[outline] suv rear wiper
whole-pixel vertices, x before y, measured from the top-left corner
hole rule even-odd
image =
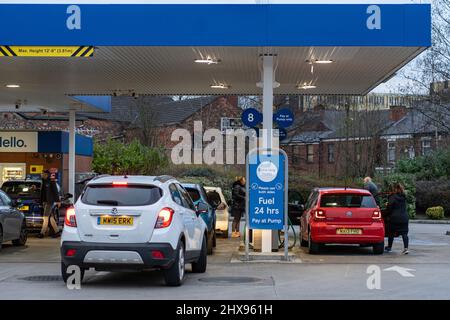
[[[97,200],[97,204],[106,204],[113,205],[117,206],[118,205],[118,201],[114,200]]]

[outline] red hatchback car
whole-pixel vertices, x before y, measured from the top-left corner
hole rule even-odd
[[[300,238],[302,246],[308,246],[310,254],[314,254],[319,252],[321,247],[325,244],[356,244],[372,246],[375,254],[383,254],[384,250],[384,236],[385,230],[381,212],[373,196],[367,190],[355,189],[333,188],[318,188],[313,190],[307,201],[304,213],[301,218],[301,229]]]

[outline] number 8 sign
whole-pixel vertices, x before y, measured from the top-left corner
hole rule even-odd
[[[262,114],[257,110],[253,108],[247,108],[242,114],[241,119],[244,125],[248,127],[252,127],[256,126],[262,122],[262,118],[263,118]]]

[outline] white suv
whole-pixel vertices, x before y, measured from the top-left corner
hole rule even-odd
[[[81,270],[81,276],[84,277],[84,271],[90,268],[105,271],[129,269],[143,270],[148,269],[164,269],[166,284],[172,286],[182,285],[185,273],[185,263],[191,263],[193,272],[205,273],[207,262],[207,226],[199,215],[204,209],[200,203],[196,208],[189,195],[177,180],[169,176],[150,177],[146,176],[101,176],[89,181],[74,207],[67,210],[61,242],[61,265],[64,282],[70,275],[67,270],[70,265],[77,265]]]

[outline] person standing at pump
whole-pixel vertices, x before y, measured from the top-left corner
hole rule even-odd
[[[409,240],[408,236],[409,228],[409,216],[407,211],[407,207],[405,191],[403,185],[399,183],[394,184],[392,189],[392,193],[389,197],[386,211],[389,218],[388,227],[387,225],[388,233],[388,245],[385,249],[386,252],[391,252],[394,238],[398,236],[402,236],[404,247],[402,254],[409,254]]]
[[[232,230],[232,237],[235,238],[240,237],[240,222],[242,217],[245,212],[245,203],[246,199],[245,182],[246,184],[245,177],[237,177],[235,181],[232,186],[232,201],[233,201],[231,213],[233,217]]]
[[[47,170],[43,172],[42,176],[41,199],[41,203],[44,209],[43,216],[43,223],[41,231],[38,237],[43,238],[48,231],[49,223],[53,231],[53,237],[55,238],[60,236],[60,232],[56,221],[52,211],[54,205],[60,207],[60,199],[55,177],[50,175],[50,172]]]

